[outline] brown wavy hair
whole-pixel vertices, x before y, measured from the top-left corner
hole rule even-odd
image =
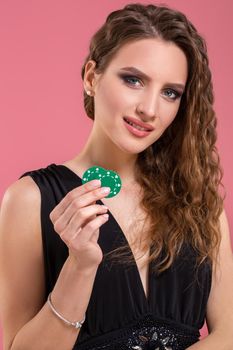
[[[153,248],[147,261],[155,260],[157,274],[169,268],[184,244],[190,244],[196,255],[197,266],[201,265],[204,261],[212,263],[216,257],[219,249],[220,239],[220,232],[219,217],[223,209],[224,198],[220,195],[219,184],[224,188],[222,181],[223,174],[216,145],[217,136],[216,131],[217,121],[213,106],[214,101],[212,79],[207,52],[206,42],[193,25],[184,14],[165,5],[131,3],[120,9],[112,12],[107,16],[106,21],[98,30],[90,40],[89,53],[84,62],[81,73],[84,79],[85,65],[90,59],[96,62],[96,73],[103,73],[114,56],[123,44],[137,40],[148,38],[156,38],[175,43],[185,53],[188,63],[188,77],[185,90],[176,117],[158,140],[138,155],[136,166],[136,179],[143,189],[143,197],[141,201],[141,205],[145,211],[146,217],[151,219],[149,227],[146,232],[144,250],[148,247],[148,241]],[[88,117],[94,120],[94,99],[84,91],[84,106]],[[124,257],[126,247],[121,247],[113,251],[118,259]],[[132,262],[133,254],[127,254],[127,260]]]

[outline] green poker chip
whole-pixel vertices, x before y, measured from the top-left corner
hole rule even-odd
[[[84,184],[95,179],[97,179],[101,180],[101,187],[110,187],[110,193],[104,198],[108,198],[116,196],[119,192],[121,188],[122,184],[120,177],[117,173],[111,170],[108,170],[104,168],[98,166],[94,166],[89,168],[84,172],[82,179],[82,184]]]

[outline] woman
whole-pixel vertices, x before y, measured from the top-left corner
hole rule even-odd
[[[87,115],[93,120],[93,127],[84,149],[73,159],[59,165],[53,163],[44,168],[27,172],[8,188],[2,201],[1,218],[1,271],[2,317],[5,337],[4,349],[83,349],[167,349],[178,350],[233,349],[233,318],[232,313],[233,265],[228,224],[218,187],[221,182],[222,172],[216,147],[216,118],[213,108],[213,90],[205,42],[184,14],[164,6],[129,4],[120,10],[110,13],[105,23],[92,38],[89,53],[83,65],[84,102]],[[99,166],[116,171],[121,176],[122,188],[116,197],[106,198],[108,189],[101,187],[100,181],[92,181],[82,185],[82,174],[91,166]],[[210,335],[199,342],[199,331],[206,319]]]

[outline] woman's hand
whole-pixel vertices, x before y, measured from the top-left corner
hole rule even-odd
[[[55,231],[59,234],[60,237],[65,243],[69,249],[69,257],[77,263],[79,270],[86,271],[97,267],[102,260],[103,254],[101,249],[97,242],[99,235],[99,228],[108,220],[108,216],[102,215],[107,212],[108,208],[103,205],[97,205],[95,201],[105,197],[110,192],[102,192],[108,188],[104,187],[100,187],[102,183],[98,180],[93,180],[70,191],[52,211],[49,216],[54,226]]]

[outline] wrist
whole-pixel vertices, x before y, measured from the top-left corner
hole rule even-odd
[[[62,322],[69,326],[71,326],[75,328],[76,329],[80,329],[85,321],[86,315],[85,313],[84,316],[82,320],[78,321],[72,321],[68,320],[61,314],[58,311],[55,307],[52,302],[51,296],[51,292],[48,296],[47,302],[51,310],[55,316],[59,318]]]
[[[56,283],[52,291],[51,297],[55,307],[58,312],[65,318],[69,320],[81,320],[86,311],[90,298],[96,273],[98,267],[96,267],[85,269],[80,269],[77,263],[73,258],[69,256],[64,264]]]
[[[79,275],[79,276],[83,276],[88,277],[95,275],[97,271],[99,265],[95,265],[86,267],[82,267],[76,257],[69,255],[67,259],[67,264],[70,270]]]

